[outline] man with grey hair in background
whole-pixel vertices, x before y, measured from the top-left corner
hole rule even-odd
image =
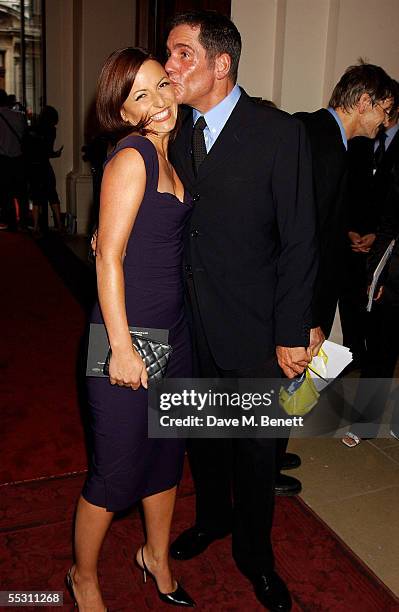
[[[382,126],[387,125],[394,102],[395,92],[395,85],[393,81],[381,67],[362,62],[347,69],[335,87],[330,99],[328,108],[311,113],[299,112],[294,115],[304,123],[310,140],[312,156],[314,192],[316,201],[319,251],[319,266],[312,305],[312,323],[310,348],[313,354],[317,354],[322,343],[331,332],[344,272],[343,260],[347,238],[347,206],[348,140],[358,136],[374,139]],[[364,240],[363,248],[370,248],[371,244]]]

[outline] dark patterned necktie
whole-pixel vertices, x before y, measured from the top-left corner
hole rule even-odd
[[[207,126],[206,122],[203,116],[200,116],[196,122],[193,128],[192,139],[192,153],[193,167],[195,175],[197,175],[199,167],[206,157],[207,153],[204,136],[204,130]]]
[[[381,164],[382,161],[386,151],[385,145],[385,141],[387,137],[387,135],[385,131],[383,131],[379,134],[378,138],[378,142],[379,142],[377,149],[375,150],[374,157],[374,165],[375,169],[378,169]]]

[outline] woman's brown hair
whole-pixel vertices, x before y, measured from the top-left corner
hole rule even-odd
[[[125,122],[121,115],[121,108],[128,97],[138,72],[143,63],[150,59],[156,59],[147,51],[141,48],[127,47],[115,51],[108,57],[101,71],[97,86],[96,105],[97,117],[102,130],[117,137],[121,137],[133,131],[145,135],[146,117],[136,125]]]

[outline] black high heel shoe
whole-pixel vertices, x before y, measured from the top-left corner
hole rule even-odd
[[[144,558],[143,549],[143,545],[140,550],[141,556],[142,566],[136,561],[137,566],[142,570],[143,574],[143,580],[145,584],[147,580],[147,573],[153,579],[156,585],[158,595],[160,600],[165,603],[177,606],[191,607],[195,607],[195,603],[185,590],[181,587],[176,580],[177,588],[173,592],[169,593],[163,593],[159,590],[157,582],[155,576],[151,573],[146,565]]]
[[[70,568],[67,573],[65,579],[65,584],[70,595],[73,600],[75,608],[78,608],[78,604],[75,596],[72,576],[71,571],[72,568]],[[106,609],[105,607],[104,612],[110,612],[110,611],[107,607]]]
[[[71,573],[71,568],[70,568],[67,573],[65,579],[65,584],[70,595],[74,603],[74,607],[78,607],[78,605],[75,596],[73,586],[73,581]]]

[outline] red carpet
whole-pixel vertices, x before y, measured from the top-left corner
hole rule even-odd
[[[0,304],[2,319],[1,397],[2,403],[1,482],[40,478],[34,481],[0,486],[0,590],[64,590],[65,604],[71,603],[63,585],[63,578],[71,562],[71,538],[74,507],[85,475],[55,476],[84,469],[86,464],[76,387],[75,363],[79,341],[84,325],[83,312],[56,275],[39,249],[27,236],[0,234],[0,255],[2,263],[3,298]],[[277,498],[273,535],[277,568],[288,584],[294,599],[294,612],[399,612],[399,602],[327,527],[298,499]],[[133,564],[133,554],[142,541],[142,529],[137,511],[113,523],[102,552],[99,571],[106,604],[114,611],[138,611],[170,609],[158,601],[153,583],[142,584],[140,575]],[[199,610],[219,612],[261,611],[248,581],[237,571],[231,556],[231,539],[227,538],[214,544],[199,558],[174,565],[176,574],[197,602]],[[180,490],[173,527],[173,536],[192,524],[194,516],[194,494],[187,468]],[[34,608],[18,607],[23,611]]]
[[[64,285],[38,247],[27,235],[4,232],[0,233],[0,249],[2,296],[0,303],[1,339],[0,371],[1,375],[0,398],[2,420],[0,446],[0,483],[16,481],[82,470],[87,466],[76,389],[76,367],[78,346],[84,327],[84,315],[82,309]]]
[[[399,603],[393,596],[308,508],[297,499],[279,498],[277,502],[274,531],[273,532],[278,570],[288,583],[294,599],[293,611],[322,612],[399,612]],[[63,577],[71,562],[71,537],[74,502],[79,493],[83,478],[78,476],[1,487],[2,509],[0,517],[0,590],[20,589],[41,590],[64,590],[65,603],[70,605],[70,599],[63,586]],[[99,572],[105,600],[113,612],[123,610],[127,612],[170,609],[158,601],[153,583],[142,584],[141,576],[133,563],[134,552],[142,541],[142,529],[138,514],[134,512],[125,518],[114,522],[106,540],[100,561]],[[196,600],[198,610],[217,612],[259,612],[264,609],[257,603],[248,581],[237,571],[231,556],[231,539],[227,539],[215,543],[199,558],[186,562],[174,562],[175,573]],[[179,496],[173,526],[173,535],[192,524],[194,513],[194,498],[187,473]]]

